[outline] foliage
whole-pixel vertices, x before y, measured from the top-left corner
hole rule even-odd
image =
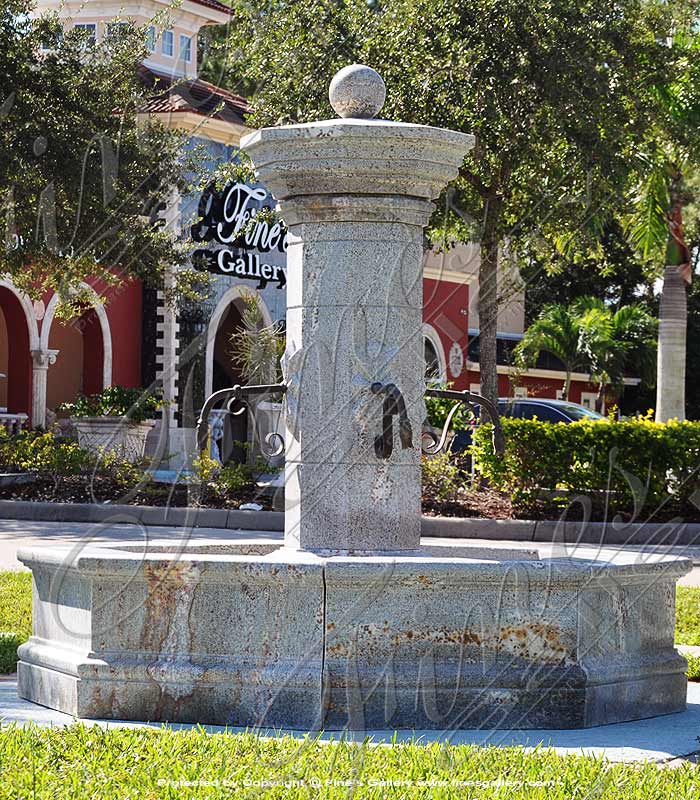
[[[187,190],[185,175],[199,172],[198,150],[184,147],[186,136],[138,114],[140,108],[163,88],[146,85],[139,64],[146,56],[147,25],[140,27],[127,23],[91,47],[84,32],[74,29],[61,35],[62,25],[55,14],[31,20],[32,0],[7,0],[0,10],[0,72],[7,77],[0,100],[0,198],[5,242],[0,259],[0,273],[10,275],[16,284],[36,300],[51,288],[64,300],[58,312],[64,317],[79,313],[84,296],[76,289],[88,277],[101,279],[106,291],[124,278],[135,277],[160,285],[166,267],[185,264],[188,249],[158,223],[158,211],[176,189]]]
[[[436,397],[426,397],[425,400],[427,419],[430,425],[436,428],[442,428],[450,412],[456,401],[448,399]],[[473,412],[465,404],[461,403],[452,420],[451,427],[452,431],[466,428],[474,418]]]
[[[653,380],[653,374],[656,322],[645,309],[637,305],[623,306],[614,310],[597,297],[580,297],[570,305],[548,304],[526,330],[523,338],[515,350],[516,363],[524,367],[535,365],[541,351],[550,352],[563,363],[566,373],[563,390],[563,399],[568,399],[572,372],[578,371],[590,374],[593,381],[599,385],[601,397],[609,387],[618,395],[622,390],[624,377],[628,370],[633,370],[647,382]]]
[[[193,472],[189,480],[194,495],[191,500],[194,505],[205,505],[213,500],[230,500],[239,499],[242,494],[257,494],[256,481],[261,473],[274,471],[263,459],[257,458],[252,464],[236,463],[229,463],[223,466],[204,451],[193,462]]]
[[[239,365],[243,376],[248,384],[267,384],[281,382],[281,372],[280,363],[285,347],[286,339],[279,324],[265,325],[262,310],[255,294],[251,292],[242,296],[243,308],[240,327],[229,337],[232,360]]]
[[[686,672],[689,681],[696,682],[700,682],[700,656],[689,654],[685,654],[685,657],[688,663],[688,667]]]
[[[609,3],[551,0],[545,4],[518,0],[481,0],[457,4],[443,0],[351,0],[341,3],[330,0],[235,0],[229,34],[226,68],[253,86],[254,124],[315,120],[330,116],[326,90],[335,71],[351,62],[369,64],[380,72],[388,85],[385,118],[449,128],[474,134],[477,143],[462,165],[458,180],[439,202],[431,233],[433,242],[480,240],[479,303],[482,391],[492,401],[497,393],[496,360],[497,261],[506,237],[515,253],[527,246],[549,253],[575,241],[600,237],[599,217],[590,212],[621,193],[630,169],[631,144],[643,138],[654,89],[675,68],[674,55],[663,45],[671,23],[660,14],[649,13],[649,3],[641,0],[613,0]]]
[[[458,466],[453,461],[448,453],[440,453],[433,456],[422,456],[421,460],[422,474],[422,491],[424,499],[453,500],[465,481],[464,475]]]
[[[673,768],[652,762],[617,763],[585,755],[559,755],[552,749],[503,746],[456,745],[446,742],[411,741],[378,747],[370,738],[355,743],[344,739],[329,742],[289,735],[262,736],[254,732],[235,733],[229,730],[214,735],[199,727],[188,730],[90,726],[79,723],[50,727],[7,725],[0,728],[0,764],[4,777],[0,797],[74,800],[87,797],[154,798],[264,797],[291,800],[308,800],[312,798],[378,800],[386,797],[453,800],[469,796],[487,800],[506,797],[510,800],[567,800],[579,796],[602,800],[666,798],[689,800],[697,795],[697,768],[689,761]],[[479,794],[469,793],[477,785]]]
[[[97,394],[87,395],[79,395],[74,403],[64,403],[59,406],[59,411],[67,413],[74,417],[118,416],[127,418],[131,422],[136,423],[152,419],[156,411],[163,406],[163,400],[158,394],[141,388],[126,388],[118,386],[111,386]]]
[[[675,640],[678,644],[700,646],[700,587],[676,586],[676,629]]]
[[[82,451],[74,441],[59,442],[53,433],[37,431],[24,431],[13,437],[9,437],[3,429],[0,433],[0,465],[9,470],[33,472],[50,476],[56,479],[77,475],[89,465],[90,458],[86,452]]]
[[[582,504],[584,510],[603,507],[612,514],[619,512],[635,520],[643,519],[661,509],[682,513],[690,505],[693,494],[700,489],[700,423],[683,422],[657,423],[644,419],[621,422],[583,421],[570,424],[541,422],[537,420],[504,419],[505,453],[501,456],[494,454],[491,441],[491,424],[484,424],[475,430],[473,447],[475,468],[494,487],[510,494],[519,508],[526,509],[546,493],[557,488],[574,494],[570,501]]]
[[[16,651],[18,646],[29,638],[31,634],[31,574],[23,572],[0,572],[0,674],[6,674],[16,671]]]
[[[554,298],[562,305],[568,306],[581,296],[593,296],[604,300],[606,304],[614,307],[641,302],[652,313],[656,311],[653,300],[652,277],[645,269],[645,264],[632,249],[618,220],[611,220],[603,226],[600,237],[600,245],[586,257],[568,258],[558,253],[529,258],[520,265],[520,273],[526,288],[525,301],[526,326],[530,324]]]

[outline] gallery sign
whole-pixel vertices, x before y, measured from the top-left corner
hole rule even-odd
[[[198,213],[199,219],[190,229],[193,241],[215,245],[196,250],[191,257],[195,268],[218,274],[229,275],[257,281],[257,289],[264,289],[270,282],[282,290],[286,284],[286,268],[278,264],[266,263],[265,254],[273,252],[287,253],[287,228],[281,220],[261,219],[259,213],[262,209],[274,209],[275,201],[266,189],[233,181],[219,190],[213,184],[204,191],[200,199]]]

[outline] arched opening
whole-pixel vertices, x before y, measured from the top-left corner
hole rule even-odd
[[[245,383],[240,367],[236,362],[232,353],[231,336],[242,324],[242,309],[240,300],[234,300],[222,316],[214,338],[212,374],[212,391],[229,388],[238,383]],[[248,415],[244,414],[233,416],[227,413],[223,419],[223,436],[218,443],[221,459],[224,464],[229,461],[242,462],[246,461],[246,450],[241,443],[246,443],[248,438]]]
[[[430,325],[424,322],[423,330],[425,377],[426,385],[447,385],[447,373],[445,356],[441,342],[436,330]]]
[[[73,402],[79,394],[92,394],[100,392],[104,387],[104,343],[102,329],[98,316],[94,309],[89,308],[79,318],[66,321],[54,319],[48,335],[48,345],[49,349],[58,351],[55,365],[49,369],[47,377],[47,409],[55,413],[62,402]]]
[[[31,414],[32,394],[32,361],[30,336],[28,328],[26,312],[16,294],[5,286],[0,286],[0,336],[3,340],[0,344],[0,371],[5,377],[0,377],[0,406],[7,409],[8,413],[20,413]]]
[[[237,301],[233,301],[230,305],[228,310],[222,319],[215,336],[213,358],[213,378],[212,391],[228,388],[243,381],[239,365],[236,364],[231,351],[231,336],[242,324],[241,310]]]

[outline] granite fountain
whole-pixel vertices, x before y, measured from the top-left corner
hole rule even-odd
[[[329,91],[337,119],[258,130],[241,141],[263,182],[274,194],[289,230],[287,340],[284,365],[286,508],[284,542],[259,533],[234,541],[183,541],[30,548],[19,554],[33,574],[33,636],[19,650],[19,695],[78,717],[204,723],[313,730],[504,728],[578,728],[684,710],[686,694],[685,660],[673,648],[675,582],[691,568],[688,560],[660,557],[539,558],[538,552],[440,546],[421,539],[421,441],[425,389],[421,332],[423,231],[440,191],[453,179],[475,139],[465,133],[376,119],[385,99],[385,85],[375,70],[355,64],[336,74]]]

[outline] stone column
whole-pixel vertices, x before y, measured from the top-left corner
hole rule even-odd
[[[49,366],[55,364],[59,350],[53,349],[35,349],[31,351],[33,365],[32,388],[32,412],[31,423],[33,428],[46,428],[46,416],[47,374]]]
[[[287,348],[283,365],[286,384],[286,491],[285,546],[322,553],[406,552],[419,548],[421,479],[420,468],[421,429],[425,414],[422,327],[422,231],[433,209],[432,199],[454,178],[466,152],[474,145],[472,136],[434,128],[372,119],[384,103],[385,85],[375,70],[357,65],[340,71],[330,86],[331,103],[341,119],[261,130],[241,140],[261,178],[278,200],[289,231],[287,303]],[[382,435],[385,386],[396,385],[407,408],[400,435],[399,416],[394,414],[385,449],[376,440]]]

